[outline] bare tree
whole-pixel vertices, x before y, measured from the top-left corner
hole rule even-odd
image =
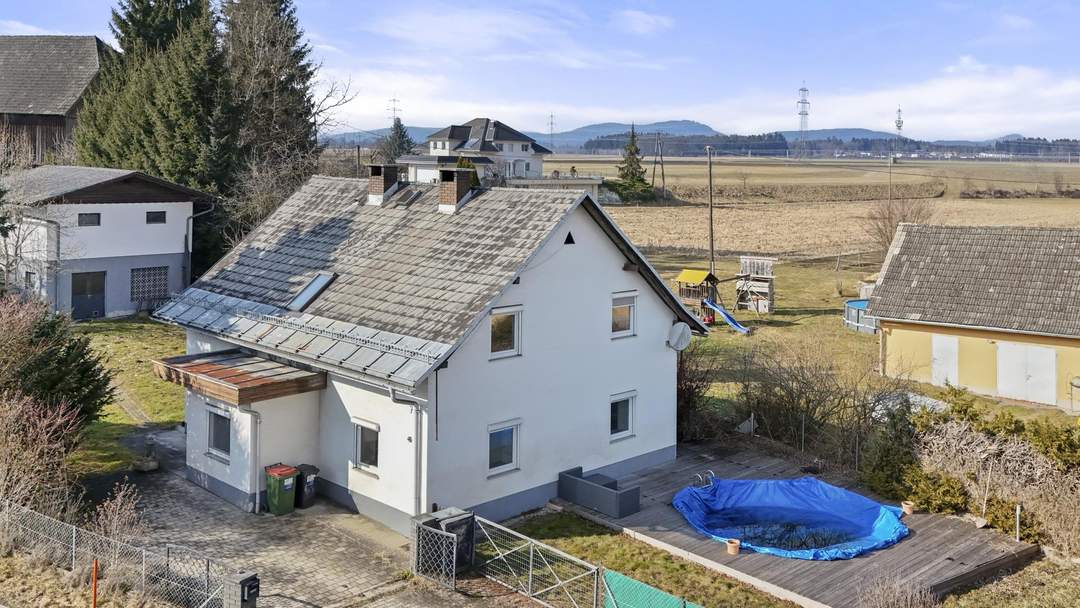
[[[935,214],[935,210],[932,203],[925,199],[886,199],[876,203],[869,213],[866,229],[869,237],[878,250],[884,251],[888,250],[898,226],[902,223],[926,224],[933,221]]]
[[[68,459],[75,448],[78,437],[78,409],[67,404],[46,407],[32,398],[12,392],[0,393],[0,497],[59,519],[70,519],[78,503],[78,497]]]

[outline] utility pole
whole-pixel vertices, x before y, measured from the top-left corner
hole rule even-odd
[[[662,188],[666,193],[666,179],[665,162],[663,149],[664,145],[661,138],[659,141],[659,148],[660,164],[662,183]]]
[[[713,176],[712,147],[707,145],[706,148],[708,163],[708,203],[709,209],[708,213],[709,231],[709,270],[710,274],[715,274],[714,224],[713,219],[714,214],[713,205]]]
[[[654,160],[652,170],[652,177],[650,187],[655,189],[655,180],[657,167],[657,163],[659,158],[660,150],[660,136],[658,131],[656,134],[654,145]]]
[[[359,178],[361,175],[361,165],[362,167],[361,158],[361,147],[359,144],[355,146],[355,177]]]

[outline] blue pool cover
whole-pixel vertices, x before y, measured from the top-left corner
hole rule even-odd
[[[895,544],[909,533],[908,529],[900,520],[902,511],[896,507],[882,505],[863,496],[810,477],[790,480],[716,480],[708,487],[685,487],[674,496],[672,504],[696,530],[719,541],[739,539],[742,547],[756,552],[791,558],[822,561],[853,558],[858,555]]]

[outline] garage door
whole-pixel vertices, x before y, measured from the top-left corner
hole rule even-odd
[[[956,336],[941,335],[933,334],[932,339],[932,383],[938,386],[957,385],[958,371],[958,340]]]
[[[1053,348],[1001,341],[997,345],[997,366],[998,394],[1004,397],[1047,404],[1056,404],[1056,352]]]
[[[71,291],[72,317],[76,320],[103,317],[105,313],[105,294],[106,272],[88,272],[86,273],[72,273],[71,278]]]

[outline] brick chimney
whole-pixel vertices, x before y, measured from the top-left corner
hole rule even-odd
[[[439,170],[439,202],[438,209],[439,213],[454,214],[459,210],[471,196],[471,182],[474,169],[466,168],[444,168]]]
[[[368,188],[368,199],[367,204],[373,206],[381,206],[385,199],[394,193],[397,189],[399,184],[398,179],[398,165],[385,164],[383,165],[369,165],[370,173]]]

